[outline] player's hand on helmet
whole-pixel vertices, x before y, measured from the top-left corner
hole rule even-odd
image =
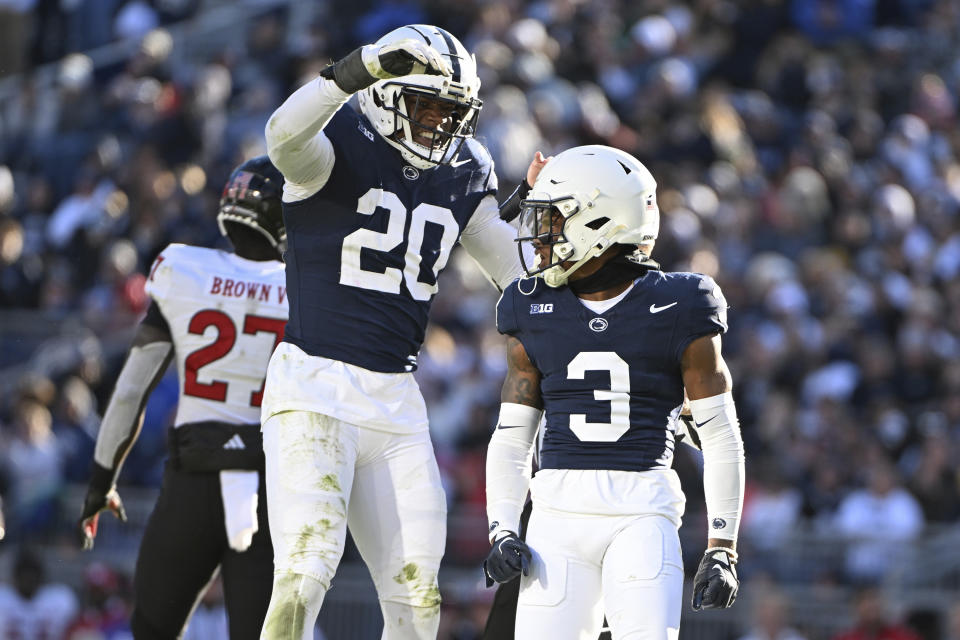
[[[356,49],[344,58],[322,71],[320,75],[334,80],[341,90],[347,93],[354,93],[370,86],[380,80],[420,74],[450,76],[452,72],[450,66],[432,46],[412,38],[381,45],[372,44]]]
[[[494,541],[492,548],[484,562],[484,569],[487,580],[487,586],[491,586],[493,582],[506,583],[518,577],[521,573],[525,576],[529,575],[529,569],[532,559],[531,551],[524,541],[520,540],[516,534],[509,532]]]
[[[525,179],[528,187],[532,188],[538,177],[541,171],[554,156],[545,157],[541,151],[537,151],[533,159],[528,168]]]
[[[739,583],[735,568],[737,557],[736,551],[723,547],[711,547],[706,550],[695,575],[692,599],[692,608],[696,611],[703,609],[720,609],[730,607],[735,601],[738,593]]]
[[[113,472],[94,462],[94,469],[85,498],[82,511],[78,525],[79,529],[81,545],[84,550],[89,550],[93,548],[98,528],[98,520],[101,512],[108,511],[124,523],[128,519],[122,502],[113,482]]]

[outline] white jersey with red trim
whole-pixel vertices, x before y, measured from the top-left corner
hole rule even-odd
[[[145,287],[146,291],[158,305],[173,337],[180,384],[180,397],[175,426],[202,421],[217,421],[238,424],[259,424],[265,374],[272,352],[283,336],[288,314],[284,264],[279,261],[252,261],[225,251],[171,243],[157,258],[151,268]]]

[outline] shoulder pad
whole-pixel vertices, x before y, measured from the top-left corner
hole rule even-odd
[[[145,287],[145,292],[158,302],[163,300],[173,288],[178,274],[196,265],[203,265],[219,252],[214,249],[193,246],[179,243],[171,243],[157,257],[151,266],[146,278]]]

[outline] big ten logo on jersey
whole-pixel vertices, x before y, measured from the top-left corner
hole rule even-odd
[[[246,280],[237,280],[227,277],[214,275],[208,293],[212,295],[217,295],[229,298],[246,298],[262,302],[284,304],[286,300],[286,287],[281,285],[275,285]]]
[[[544,314],[549,314],[553,312],[553,303],[535,303],[531,304],[530,313],[531,315]]]
[[[372,142],[375,140],[373,133],[368,130],[363,124],[362,122],[358,122],[358,130],[367,138]]]
[[[239,171],[234,174],[233,179],[225,185],[223,192],[222,197],[239,200],[245,198],[250,182],[254,176],[253,172]]]

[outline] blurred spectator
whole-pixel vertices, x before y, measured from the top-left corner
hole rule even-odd
[[[89,467],[93,454],[100,416],[96,412],[96,401],[88,385],[78,377],[70,377],[61,385],[60,396],[56,409],[53,426],[53,430],[58,442],[63,462],[64,481],[79,483],[85,482],[89,476]]]
[[[18,538],[44,531],[55,522],[56,510],[56,499],[62,479],[61,458],[56,439],[51,429],[52,421],[50,411],[43,405],[33,400],[24,399],[17,406],[13,423],[14,432],[4,448],[2,462],[10,481],[9,499],[6,505],[6,513],[11,534]]]
[[[749,554],[756,556],[750,566],[756,568],[763,566],[769,569],[774,569],[779,549],[784,546],[790,534],[795,530],[801,511],[802,497],[799,491],[789,486],[779,469],[755,469],[755,482],[746,493],[741,528],[741,539],[750,549]]]
[[[918,636],[907,628],[891,621],[888,616],[889,606],[880,590],[873,586],[863,588],[856,594],[854,604],[854,612],[855,620],[853,628],[834,637],[834,640],[921,640]]]
[[[38,553],[23,545],[14,560],[10,584],[0,584],[0,637],[13,640],[49,640],[63,638],[68,626],[77,614],[79,608],[77,598],[67,585],[47,583],[43,564]]]
[[[32,13],[37,0],[0,0],[0,77],[19,73],[25,70],[28,60],[28,45],[30,36],[32,32]]]
[[[842,502],[836,517],[838,530],[848,544],[846,567],[849,577],[855,581],[868,582],[880,579],[903,557],[904,543],[914,538],[921,532],[924,523],[921,509],[915,498],[898,484],[896,472],[886,461],[881,460],[874,463],[867,473],[867,487],[853,491]]]
[[[946,627],[947,640],[960,640],[960,601],[956,601],[951,607],[948,612],[947,629]]]
[[[79,616],[70,627],[65,636],[65,640],[128,640],[132,638],[129,625],[130,613],[132,609],[131,586],[128,578],[111,567],[100,562],[93,562],[87,566],[84,572],[81,594],[82,608]]]
[[[757,594],[751,610],[751,629],[749,633],[741,637],[740,640],[806,640],[802,635],[787,625],[789,618],[788,601],[784,594],[769,584],[763,585],[751,583],[751,587],[755,585],[761,587],[757,589],[751,588],[751,592]]]

